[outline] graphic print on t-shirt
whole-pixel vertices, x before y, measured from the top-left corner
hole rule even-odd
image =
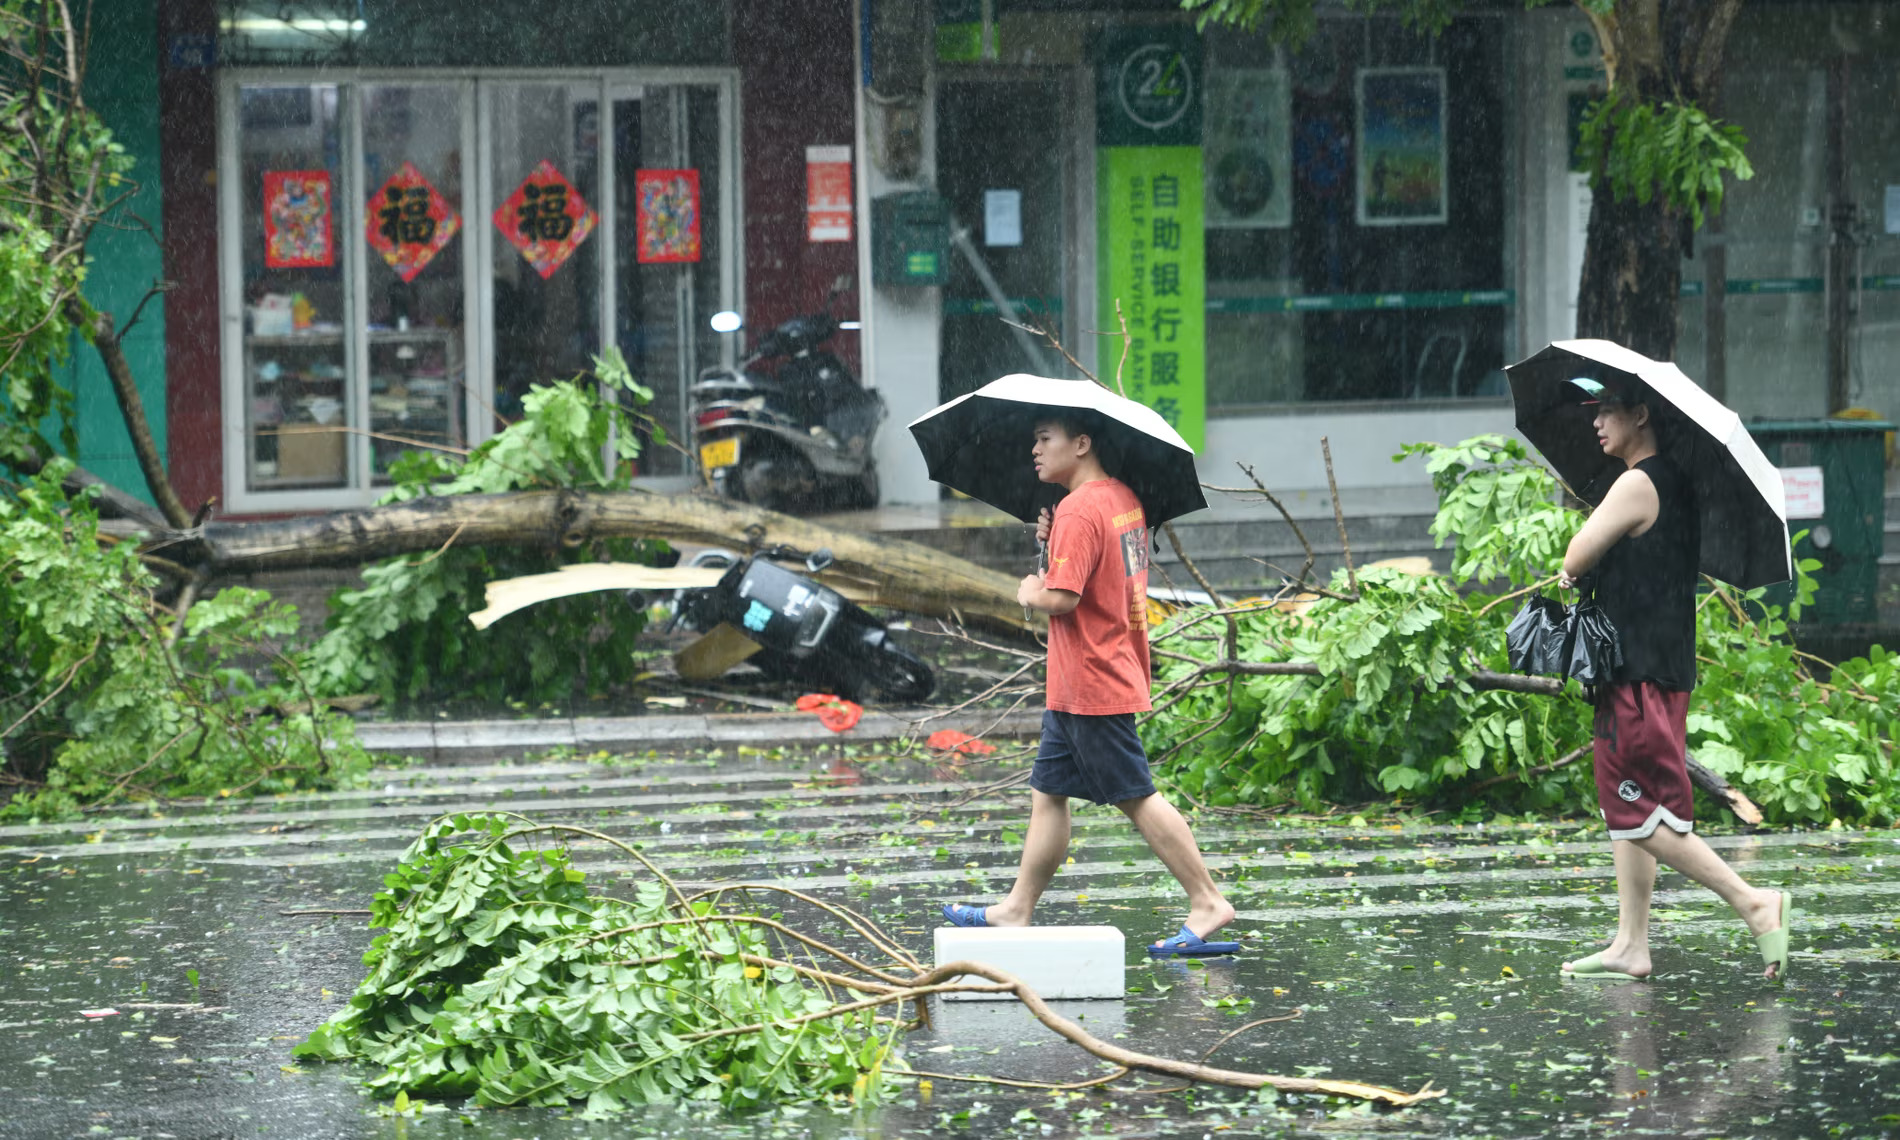
[[[1125,574],[1131,578],[1148,570],[1149,566],[1147,532],[1145,527],[1137,527],[1121,534],[1120,538]]]

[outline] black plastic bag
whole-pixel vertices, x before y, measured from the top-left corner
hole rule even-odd
[[[1622,663],[1621,643],[1614,625],[1588,591],[1577,604],[1568,607],[1537,593],[1529,598],[1506,630],[1507,649],[1511,668],[1518,672],[1574,678],[1587,687],[1609,682]]]
[[[1506,637],[1510,667],[1517,672],[1544,675],[1560,675],[1566,673],[1569,657],[1568,607],[1537,592],[1528,599],[1507,628]]]
[[[1620,641],[1614,625],[1593,598],[1586,597],[1568,609],[1568,623],[1571,637],[1565,673],[1587,687],[1608,682],[1622,663]]]

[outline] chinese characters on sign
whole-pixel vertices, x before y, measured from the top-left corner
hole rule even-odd
[[[545,280],[558,270],[590,234],[598,219],[581,195],[550,162],[543,159],[492,216],[495,226]]]
[[[810,146],[806,147],[808,191],[808,240],[812,242],[846,242],[852,240],[853,191],[850,146]]]
[[[326,170],[268,171],[263,174],[263,196],[266,266],[273,268],[311,268],[332,266],[335,255],[331,222],[331,178]]]
[[[701,255],[700,191],[699,172],[693,169],[653,170],[636,170],[636,219],[637,261],[641,263],[678,263],[697,262]]]
[[[414,164],[406,161],[371,198],[366,211],[367,239],[404,283],[412,281],[460,230],[461,218]]]
[[[1199,58],[1193,36],[1178,37],[1161,28],[1109,38],[1098,66],[1098,207],[1104,241],[1098,261],[1101,328],[1118,329],[1125,319],[1130,340],[1122,379],[1128,396],[1152,408],[1197,449],[1203,444],[1205,409],[1205,292],[1203,171],[1198,100]]]

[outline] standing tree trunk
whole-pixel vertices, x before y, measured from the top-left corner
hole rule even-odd
[[[1605,188],[1593,193],[1579,293],[1577,337],[1608,339],[1657,360],[1672,360],[1678,329],[1685,219],[1655,198],[1644,204],[1631,199],[1616,201]]]
[[[1577,337],[1609,339],[1660,361],[1673,358],[1677,334],[1683,257],[1694,252],[1689,213],[1669,206],[1661,186],[1646,201],[1613,195],[1603,169],[1603,159],[1617,143],[1613,136],[1598,153],[1592,176],[1593,195],[1579,294]],[[1595,28],[1612,94],[1649,103],[1692,103],[1711,113],[1719,92],[1726,41],[1743,0],[1620,0],[1605,13],[1577,1]]]

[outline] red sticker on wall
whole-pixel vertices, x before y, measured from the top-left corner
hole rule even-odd
[[[273,268],[305,268],[328,267],[334,263],[335,253],[331,222],[331,179],[327,170],[268,171],[263,174],[263,201],[266,266]]]
[[[701,254],[701,213],[699,172],[693,169],[636,170],[636,208],[637,260],[642,263],[682,263],[699,261]]]
[[[850,146],[843,145],[807,146],[808,218],[808,240],[812,242],[843,242],[852,240],[853,190]]]
[[[413,163],[405,161],[372,197],[366,211],[367,239],[404,283],[412,281],[459,230],[460,217]]]
[[[493,215],[493,222],[508,241],[513,244],[545,280],[561,267],[594,229],[596,216],[577,190],[549,161],[542,160]]]

